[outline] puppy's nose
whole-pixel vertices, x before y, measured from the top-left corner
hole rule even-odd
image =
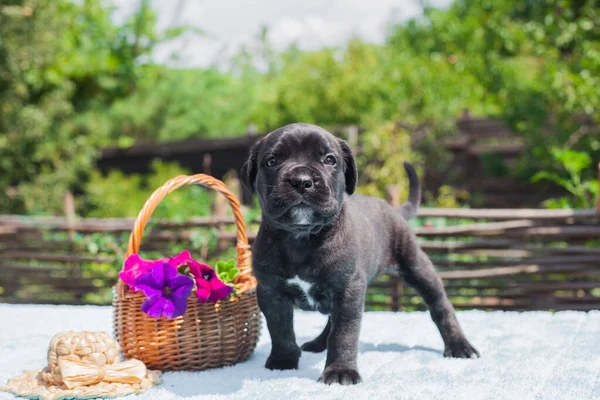
[[[292,177],[289,181],[290,185],[298,192],[302,194],[313,189],[314,187],[314,183],[311,177],[308,174],[302,173]]]

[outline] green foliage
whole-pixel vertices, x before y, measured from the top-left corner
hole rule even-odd
[[[551,153],[554,159],[563,169],[561,173],[549,171],[541,171],[533,176],[532,181],[548,180],[554,182],[568,191],[572,195],[569,197],[563,197],[556,199],[549,199],[545,204],[550,208],[594,208],[599,194],[598,182],[593,179],[584,179],[583,174],[592,165],[592,160],[589,154],[561,148],[552,148]]]
[[[293,48],[282,54],[273,54],[270,62],[272,69],[259,80],[260,88],[257,92],[257,105],[252,116],[254,123],[262,130],[268,130],[289,123],[298,121],[328,125],[360,123],[362,117],[382,106],[385,87],[389,87],[389,83],[384,80],[386,60],[384,52],[378,47],[355,40],[342,49],[327,49],[311,52],[300,52]]]
[[[425,161],[442,171],[446,164],[441,143],[454,133],[454,120],[467,107],[473,115],[503,118],[530,148],[513,170],[507,171],[502,160],[488,156],[485,166],[496,175],[512,174],[528,182],[538,170],[566,179],[549,149],[564,146],[588,153],[593,160],[600,159],[600,141],[597,128],[583,125],[573,117],[586,113],[594,121],[600,121],[600,5],[597,0],[481,1],[456,0],[446,9],[425,8],[424,16],[390,27],[385,45],[368,44],[356,39],[341,47],[302,52],[295,45],[280,53],[272,49],[267,28],[234,58],[229,72],[213,68],[180,70],[154,64],[150,56],[158,44],[191,29],[177,26],[159,35],[155,16],[148,0],[144,0],[137,14],[118,27],[112,22],[111,9],[100,0],[13,0],[0,4],[0,171],[0,213],[62,214],[62,196],[67,189],[84,195],[77,202],[83,216],[134,216],[152,188],[162,184],[175,169],[152,178],[109,173],[105,178],[97,172],[89,173],[102,146],[128,146],[135,142],[183,139],[194,136],[215,137],[225,134],[243,135],[251,123],[263,132],[291,122],[311,122],[330,128],[356,123],[367,129],[359,138],[358,162],[361,173],[359,191],[384,197],[387,186],[404,182],[402,160]],[[188,195],[176,193],[156,211],[158,216],[178,218],[184,215],[202,215]],[[582,182],[573,182],[578,199],[591,189]]]
[[[457,73],[457,67],[438,54],[419,54],[408,49],[405,45],[392,43],[384,46],[370,45],[355,39],[342,48],[302,52],[293,47],[281,54],[271,54],[269,60],[270,70],[256,80],[259,86],[253,120],[261,130],[269,130],[291,122],[301,121],[330,126],[345,124],[370,124],[374,122],[400,121],[411,123],[419,123],[432,120],[441,124],[446,120],[454,117],[466,107],[471,107],[476,114],[488,114],[498,109],[497,104],[487,97],[485,89],[472,75]],[[253,59],[247,62],[257,62]]]
[[[112,107],[99,113],[97,117],[107,136],[124,146],[130,145],[136,140],[177,140],[199,135],[206,137],[217,137],[226,134],[238,134],[246,131],[248,123],[250,110],[247,104],[252,103],[251,95],[241,80],[229,74],[214,69],[172,70],[156,66],[146,66],[147,76],[139,82],[137,91],[130,96],[115,102]]]
[[[449,185],[442,185],[438,190],[437,196],[430,200],[429,205],[433,207],[446,208],[461,208],[463,204],[467,203],[470,198],[470,194],[464,190],[457,189]]]
[[[100,0],[71,1],[67,0],[14,0],[0,6],[0,168],[3,172],[0,176],[0,208],[5,212],[27,212],[33,214],[56,213],[61,212],[63,193],[69,189],[76,189],[83,173],[92,166],[99,148],[110,143],[109,138],[97,123],[100,115],[115,102],[136,92],[137,82],[144,77],[146,67],[137,60],[149,55],[156,44],[171,37],[171,32],[162,37],[157,34],[155,28],[156,19],[146,0],[142,1],[140,11],[122,26],[115,26],[111,19],[111,10]],[[19,186],[17,191],[7,190],[12,186]]]
[[[92,171],[90,178],[85,188],[86,195],[82,200],[81,208],[83,214],[92,217],[111,218],[126,217],[135,217],[152,193],[170,179],[179,175],[188,175],[189,171],[182,168],[175,163],[166,163],[156,159],[152,164],[150,173],[144,176],[136,174],[126,176],[119,171],[111,171],[105,177],[97,170]],[[167,196],[164,200],[160,202],[153,214],[155,220],[162,218],[181,221],[192,216],[206,216],[211,215],[215,192],[200,186],[193,185],[180,188]]]
[[[82,205],[84,215],[92,217],[132,217],[136,216],[147,197],[145,193],[140,190],[143,186],[143,179],[140,175],[126,176],[119,171],[111,171],[105,178],[99,170],[93,170],[86,185],[86,204]]]
[[[575,115],[586,113],[596,121],[600,121],[600,94],[597,90],[600,72],[600,8],[597,0],[563,0],[527,1],[511,0],[502,2],[457,0],[446,10],[426,9],[424,18],[394,27],[388,42],[401,53],[413,53],[417,56],[440,60],[441,64],[451,68],[467,93],[477,91],[481,96],[481,106],[472,106],[473,95],[467,102],[475,115],[494,115],[504,119],[509,125],[523,136],[530,149],[523,157],[515,174],[528,180],[537,170],[554,168],[549,148],[562,145],[582,127],[573,120]],[[593,150],[595,158],[599,157],[597,136],[589,134],[581,137],[577,144],[579,149]],[[449,99],[440,91],[437,100],[443,106]],[[440,79],[448,79],[440,67]]]
[[[227,262],[223,261],[218,261],[216,265],[215,270],[219,279],[225,283],[232,283],[234,279],[240,272],[235,265],[235,260],[231,259],[231,260]]]
[[[254,80],[259,86],[253,120],[263,130],[269,130],[290,122],[301,121],[330,126],[341,124],[360,124],[381,134],[389,120],[411,124],[429,124],[426,134],[412,134],[420,137],[419,150],[429,158],[439,159],[439,142],[454,133],[451,124],[466,107],[475,115],[499,117],[522,136],[531,149],[522,157],[516,169],[509,171],[497,159],[487,158],[486,165],[496,175],[512,174],[528,181],[538,170],[554,168],[548,149],[552,145],[560,146],[571,139],[581,126],[573,117],[586,112],[599,121],[598,77],[600,72],[600,14],[597,0],[524,2],[516,0],[502,2],[456,0],[446,11],[427,7],[423,17],[391,27],[386,46],[373,46],[354,40],[342,48],[303,52],[294,47],[281,54],[271,52],[264,34],[259,44],[258,58],[269,66],[268,72]],[[576,149],[591,149],[594,158],[600,157],[600,141],[595,134],[583,134],[576,142]],[[381,194],[386,182],[374,178],[364,192]],[[378,156],[373,163],[379,166]]]
[[[398,190],[396,186],[399,182],[404,182],[401,191],[402,197],[408,197],[408,183],[402,163],[406,160],[413,161],[413,156],[410,146],[410,133],[406,130],[391,123],[380,125],[361,134],[359,142],[361,151],[356,157],[357,167],[359,171],[359,185],[358,192],[369,195],[385,198],[387,188]]]

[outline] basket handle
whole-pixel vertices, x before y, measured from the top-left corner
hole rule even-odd
[[[137,216],[134,226],[129,238],[127,257],[133,254],[138,253],[144,229],[154,210],[166,195],[183,186],[194,184],[199,184],[217,191],[223,194],[227,199],[233,211],[235,218],[237,241],[236,252],[237,250],[237,264],[240,274],[235,278],[234,283],[239,286],[241,290],[247,290],[255,285],[255,281],[251,274],[251,266],[250,262],[251,252],[246,233],[244,221],[239,200],[226,186],[223,182],[211,176],[203,174],[198,174],[189,176],[183,175],[177,176],[169,180],[155,191],[147,200]],[[119,280],[118,284],[122,286],[123,282]]]

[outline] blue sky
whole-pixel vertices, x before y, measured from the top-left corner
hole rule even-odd
[[[422,11],[419,0],[152,0],[152,5],[158,12],[160,29],[180,24],[187,24],[203,29],[209,35],[203,36],[188,34],[157,49],[154,58],[160,62],[169,63],[169,55],[177,51],[181,56],[175,64],[180,67],[206,66],[223,60],[238,49],[241,44],[251,41],[265,24],[270,30],[269,39],[276,48],[283,48],[296,41],[303,49],[312,49],[343,44],[351,37],[358,36],[370,42],[381,42],[384,38],[387,23],[391,21],[401,21],[420,15]],[[138,8],[140,0],[107,0],[117,8],[113,16],[116,21],[122,21]],[[447,7],[453,0],[430,0],[429,3],[437,7]]]

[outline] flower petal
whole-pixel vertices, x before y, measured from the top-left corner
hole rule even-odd
[[[125,271],[129,271],[135,269],[148,269],[152,266],[151,265],[148,261],[141,259],[141,257],[137,254],[132,254],[125,260],[123,270]]]
[[[168,262],[172,265],[176,267],[178,267],[181,265],[185,265],[190,261],[194,261],[191,256],[190,251],[186,250],[179,253],[179,254],[175,256],[170,258]]]
[[[211,291],[209,298],[210,302],[216,302],[219,300],[225,299],[233,290],[233,287],[229,286],[225,284],[217,278],[210,281]]]
[[[165,263],[160,263],[162,264],[155,265],[152,269],[152,274],[153,278],[155,281],[157,286],[154,287],[159,287],[164,288],[166,284],[166,280],[169,269],[173,268],[169,264]]]
[[[135,280],[135,286],[137,290],[141,290],[147,296],[162,295],[163,287],[159,286],[155,280],[152,271],[143,275]]]
[[[138,290],[135,284],[136,279],[142,275],[152,270],[154,266],[164,261],[164,259],[160,260],[145,260],[141,258],[138,254],[132,254],[125,260],[123,270],[119,274],[120,279],[129,286],[132,290],[136,291]]]
[[[171,282],[178,274],[177,269],[178,268],[166,262],[162,264],[162,266],[164,271],[165,281],[165,286],[171,286]]]
[[[183,275],[179,274],[171,280],[169,285],[172,290],[172,295],[175,296],[187,298],[190,294],[193,288],[194,282],[190,277]]]
[[[141,307],[142,311],[146,313],[149,317],[158,318],[162,316],[163,310],[165,306],[166,300],[165,298],[159,295],[156,295],[151,297],[144,302]]]
[[[215,275],[215,271],[208,265],[199,263],[194,261],[194,262],[189,264],[190,271],[197,281],[199,279],[207,280],[211,280]],[[208,279],[205,278],[208,276]]]
[[[175,318],[184,314],[187,308],[187,298],[176,296],[172,296],[165,307],[164,313],[165,317],[170,318]]]
[[[138,254],[132,254],[125,260],[123,270],[119,274],[119,276],[124,283],[133,288],[135,287],[135,281],[137,278],[150,270],[152,266],[151,263],[147,262],[146,260],[142,260]]]
[[[170,298],[165,298],[165,304],[163,310],[163,315],[167,318],[172,318],[175,313],[175,307],[173,303]]]
[[[120,271],[118,275],[121,280],[128,286],[133,290],[135,291],[135,278],[133,273],[129,271]]]
[[[156,289],[151,286],[148,286],[143,284],[137,283],[139,282],[141,278],[139,278],[136,282],[136,291],[137,291],[141,290],[145,295],[149,297],[154,296],[162,296],[163,291],[160,289]]]
[[[206,302],[210,295],[211,291],[211,286],[209,282],[205,280],[201,279],[197,279],[196,282],[197,288],[196,293],[197,299],[198,297],[199,302],[204,303]]]

